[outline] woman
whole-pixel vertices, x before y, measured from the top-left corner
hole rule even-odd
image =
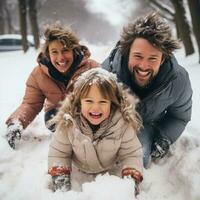
[[[42,109],[44,106],[45,114],[45,123],[50,130],[54,131],[54,125],[48,126],[48,120],[52,118],[55,114],[58,107],[58,103],[64,99],[67,93],[73,89],[73,84],[76,79],[82,72],[87,70],[98,65],[95,61],[89,59],[90,53],[87,47],[79,45],[79,40],[75,34],[71,29],[64,27],[59,24],[53,24],[46,29],[44,33],[44,37],[45,41],[42,52],[38,55],[38,66],[35,67],[28,78],[26,84],[26,88],[25,95],[21,104],[11,116],[7,119],[6,123],[8,127],[6,136],[9,144],[12,148],[15,148],[15,143],[17,138],[19,140],[24,129],[33,121],[36,116]]]

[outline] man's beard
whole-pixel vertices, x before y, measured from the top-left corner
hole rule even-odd
[[[133,70],[130,70],[132,77],[131,75],[132,80],[135,84],[141,88],[147,88],[151,83],[154,79],[155,78],[154,71],[152,69],[146,70],[142,70],[139,66],[139,65],[135,66],[131,69]],[[148,80],[146,80],[146,81],[142,86],[141,83],[137,80],[136,76],[138,69],[139,71],[148,72],[149,74]]]

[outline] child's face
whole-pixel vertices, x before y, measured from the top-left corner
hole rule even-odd
[[[55,41],[50,42],[49,47],[49,53],[50,59],[55,68],[60,72],[64,74],[66,74],[67,70],[71,67],[72,64],[74,59],[73,56],[73,50],[66,48],[65,48],[61,42],[55,40]]]
[[[81,99],[81,111],[82,115],[92,124],[95,125],[101,124],[100,123],[109,117],[111,108],[111,101],[103,97],[98,88],[96,85],[92,85],[89,90],[88,94],[85,98]]]

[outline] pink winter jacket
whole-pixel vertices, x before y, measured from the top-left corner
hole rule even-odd
[[[73,87],[73,83],[82,72],[94,67],[97,67],[98,65],[96,61],[86,58],[80,63],[77,71],[76,71],[68,85],[66,86],[62,83],[52,78],[48,72],[48,68],[44,65],[40,64],[34,68],[27,80],[25,94],[21,105],[17,108],[15,112],[10,115],[6,122],[8,124],[17,119],[21,122],[24,129],[33,121],[36,116],[42,109],[44,106],[44,110],[47,111],[52,108],[56,108],[59,102],[63,100],[69,91],[71,91]]]
[[[142,156],[143,158],[142,148],[135,131],[127,122],[125,122],[120,112],[116,111],[110,122],[105,121],[97,131],[95,134],[93,134],[87,123],[82,119],[80,123],[80,118],[76,121],[72,119],[70,115],[66,114],[60,119],[63,120],[58,126],[55,133],[53,134],[49,149],[48,160],[48,165],[49,169],[56,166],[71,167],[72,163],[78,168],[82,171],[88,173],[99,173],[104,172],[112,168],[114,164],[118,161],[121,163],[121,169],[129,167],[133,168],[137,170],[142,174],[143,165]],[[70,128],[65,127],[66,119],[71,120],[74,126]],[[98,136],[106,136],[98,140]],[[80,129],[80,124],[84,123],[84,124]]]

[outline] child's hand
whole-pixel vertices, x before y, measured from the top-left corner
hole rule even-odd
[[[53,191],[60,190],[64,192],[69,191],[71,189],[70,176],[69,174],[64,174],[62,175],[53,176],[52,178],[53,186]]]
[[[66,167],[60,166],[53,166],[55,167],[51,167],[48,171],[48,175],[49,173],[52,177],[53,189],[52,187],[53,191],[60,190],[65,192],[70,190],[71,188],[71,184],[70,177],[71,169]]]
[[[138,195],[140,191],[139,184],[142,182],[143,178],[141,173],[135,169],[133,168],[124,168],[122,171],[122,177],[126,177],[129,176],[134,179],[135,183],[135,196],[136,196]]]
[[[139,182],[138,184],[135,180],[135,196],[137,196],[140,192]]]

